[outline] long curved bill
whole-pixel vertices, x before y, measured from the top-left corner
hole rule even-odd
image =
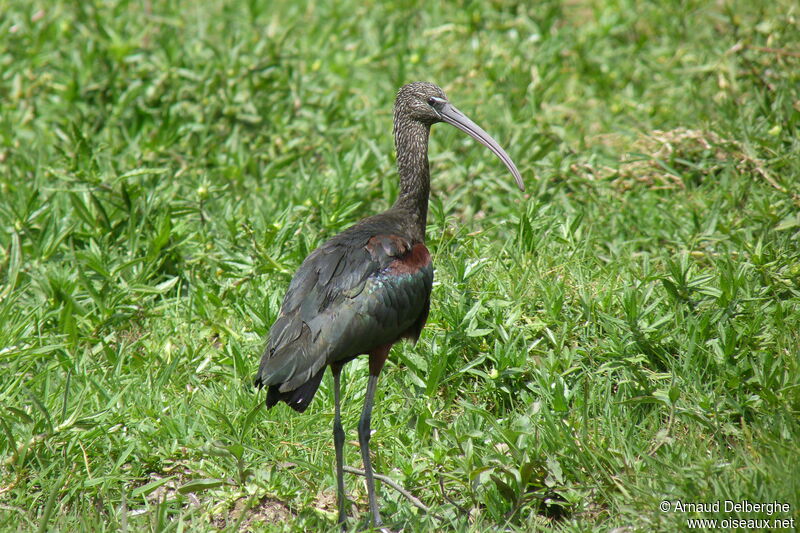
[[[521,175],[513,162],[509,156],[504,150],[492,137],[454,106],[447,102],[441,108],[437,110],[443,121],[463,131],[488,148],[503,162],[513,175],[520,190],[525,190]]]

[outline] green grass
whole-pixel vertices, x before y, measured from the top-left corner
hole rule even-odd
[[[558,2],[358,3],[308,7],[296,2],[36,2],[0,0],[0,415],[0,530],[336,530],[331,379],[327,376],[310,410],[300,417],[283,406],[266,412],[251,382],[265,337],[294,270],[314,247],[354,222],[389,206],[397,191],[391,135],[391,105],[398,86],[419,79],[441,83],[453,101],[502,142],[523,172],[529,192],[520,195],[499,160],[451,127],[435,126],[431,142],[433,187],[427,240],[437,269],[430,320],[417,346],[397,346],[381,378],[373,421],[374,465],[434,509],[427,517],[389,487],[378,485],[387,523],[409,531],[594,530],[685,531],[687,518],[766,517],[766,512],[662,513],[658,502],[780,501],[792,508],[769,518],[800,518],[800,11],[793,2]],[[367,373],[363,360],[344,370],[346,464],[361,467],[355,434]],[[354,502],[351,528],[367,527],[363,479],[348,474],[345,487]]]

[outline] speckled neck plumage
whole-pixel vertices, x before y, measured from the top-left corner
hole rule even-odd
[[[397,156],[397,164],[400,182],[399,195],[392,209],[403,211],[408,217],[408,223],[406,228],[411,238],[424,243],[430,187],[430,178],[429,163],[427,154],[430,129],[430,125],[419,122],[406,114],[398,103],[395,107],[394,118],[394,133]]]

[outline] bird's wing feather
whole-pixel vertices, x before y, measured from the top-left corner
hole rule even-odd
[[[336,361],[346,360],[377,346],[395,341],[409,330],[416,339],[427,316],[433,272],[429,254],[420,242],[413,246],[409,240],[399,236],[379,234],[358,236],[341,235],[327,242],[308,256],[296,273],[285,296],[280,315],[272,327],[256,380],[258,385],[280,385],[281,392],[293,390],[312,378],[326,365]]]

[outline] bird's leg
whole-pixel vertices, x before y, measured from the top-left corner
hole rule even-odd
[[[369,353],[369,376],[367,390],[365,396],[364,405],[358,427],[359,441],[366,479],[370,510],[373,520],[373,526],[379,528],[382,524],[377,502],[374,483],[374,479],[369,450],[371,414],[378,377],[387,358],[392,345],[391,343],[376,348]]]
[[[379,376],[370,374],[367,389],[365,397],[365,401],[358,427],[359,440],[364,468],[368,494],[370,511],[372,515],[374,528],[380,527],[382,523],[378,508],[375,490],[373,472],[371,462],[369,447],[369,443],[371,435],[370,425],[371,421],[371,413],[378,377]]]
[[[342,367],[334,364],[331,367],[334,380],[334,390],[335,412],[333,429],[336,459],[337,492],[338,514],[338,523],[344,525],[346,518],[343,468],[343,446],[345,438],[345,434],[342,426],[340,412],[340,376]]]

